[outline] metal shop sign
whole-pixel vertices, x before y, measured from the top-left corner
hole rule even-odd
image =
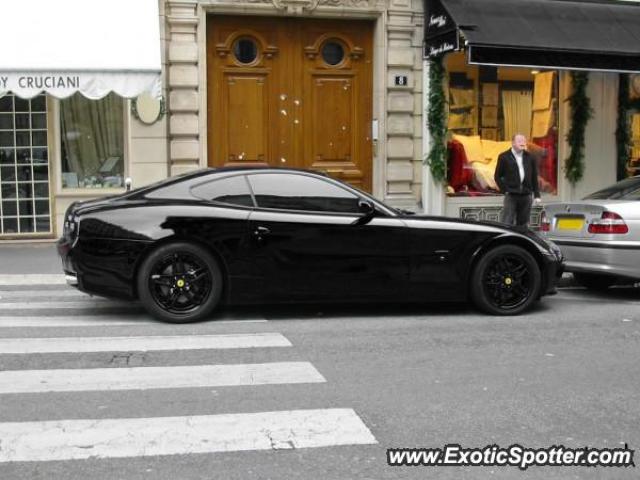
[[[452,31],[427,40],[425,40],[424,49],[424,58],[430,58],[440,56],[448,52],[459,50],[459,35],[457,30]]]
[[[425,9],[425,30],[424,57],[429,58],[439,56],[451,51],[459,50],[459,39],[457,26],[452,18],[445,9],[439,0],[426,0]]]
[[[452,18],[445,9],[439,0],[427,0],[425,7],[425,39],[438,36],[456,29],[456,24]]]
[[[0,91],[12,90],[16,87],[20,89],[55,89],[59,88],[70,89],[76,89],[80,87],[80,76],[54,75],[31,75],[9,76],[0,75]]]

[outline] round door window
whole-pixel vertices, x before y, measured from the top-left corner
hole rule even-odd
[[[253,39],[244,37],[239,39],[235,42],[234,49],[234,54],[237,61],[243,64],[249,64],[255,61],[258,55],[258,48],[256,43]]]
[[[336,41],[327,41],[322,48],[322,57],[324,61],[328,64],[333,66],[337,65],[343,61],[344,57],[344,49],[342,45]]]

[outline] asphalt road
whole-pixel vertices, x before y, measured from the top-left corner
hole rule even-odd
[[[192,325],[167,325],[153,322],[134,304],[122,304],[79,296],[63,285],[8,285],[0,285],[0,479],[8,479],[373,479],[494,479],[639,478],[637,468],[531,467],[524,473],[514,467],[387,467],[386,449],[398,447],[439,447],[454,443],[469,447],[522,445],[536,448],[553,446],[611,448],[640,446],[640,288],[617,288],[599,296],[578,288],[566,288],[538,303],[527,315],[503,318],[480,315],[466,305],[421,307],[294,307],[237,309],[220,312],[218,320]],[[180,455],[152,455],[154,445],[145,445],[131,458],[111,458],[116,446],[135,434],[130,431],[110,442],[104,453],[85,459],[38,460],[38,452],[27,441],[21,454],[30,461],[12,461],[16,442],[7,443],[8,425],[52,426],[52,422],[90,421],[88,432],[103,420],[143,419],[140,429],[177,417],[189,417],[190,426],[204,417],[230,420],[229,432],[217,422],[211,435],[224,437],[218,452],[195,453],[189,444]],[[321,427],[310,428],[307,438],[299,438],[292,417],[283,422],[284,437],[278,438],[265,427],[250,431],[258,421],[249,421],[246,437],[266,435],[271,443],[264,449],[234,450],[234,442],[224,439],[250,418],[262,419],[275,413],[318,415]],[[276,365],[284,369],[260,385],[260,370],[252,370],[247,379],[230,386],[198,385],[195,374],[172,377],[171,368]],[[121,390],[108,386],[126,380],[125,373],[147,367],[158,367],[162,384],[145,388],[137,384]],[[98,385],[67,392],[52,386],[55,371],[64,369],[67,381],[86,370]],[[275,345],[197,348],[192,343],[208,338],[217,341],[231,335],[237,340],[273,339]],[[337,432],[325,447],[312,444],[332,421]],[[60,440],[48,430],[41,430],[45,458]],[[75,452],[90,451],[103,440],[97,434],[73,446]],[[178,345],[153,349],[151,340],[179,338]],[[107,346],[97,347],[87,337],[105,337]],[[156,443],[179,430],[167,425]],[[36,371],[45,379],[24,386]],[[355,444],[338,444],[351,434]],[[294,367],[304,369],[299,378],[292,374]],[[13,382],[1,375],[16,372]],[[45,246],[37,258],[48,258]],[[138,341],[143,347],[119,343]],[[297,447],[308,439],[311,447]],[[336,412],[347,416],[332,420]],[[42,261],[41,273],[49,273]],[[168,449],[183,440],[176,438]]]

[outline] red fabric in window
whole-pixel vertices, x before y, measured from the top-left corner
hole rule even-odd
[[[533,142],[546,150],[546,154],[540,158],[538,165],[539,169],[540,185],[541,192],[553,193],[557,193],[557,172],[556,164],[557,153],[556,149],[557,141],[557,136],[555,131],[551,130],[545,137],[538,138],[534,138]]]
[[[469,187],[473,177],[473,171],[468,163],[465,151],[463,146],[460,142],[452,140],[448,142],[447,146],[448,154],[448,165],[447,176],[449,185],[456,191],[458,191],[464,187]]]

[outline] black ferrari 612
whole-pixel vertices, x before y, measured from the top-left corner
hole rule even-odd
[[[168,322],[190,322],[208,318],[221,303],[232,304],[291,302],[472,302],[483,311],[495,315],[518,314],[546,293],[552,292],[562,269],[562,257],[558,248],[529,231],[519,231],[501,224],[439,217],[417,216],[387,206],[370,196],[334,179],[308,171],[280,169],[206,169],[178,176],[116,196],[72,204],[66,212],[63,236],[57,244],[68,283],[90,294],[140,300],[153,316]]]

